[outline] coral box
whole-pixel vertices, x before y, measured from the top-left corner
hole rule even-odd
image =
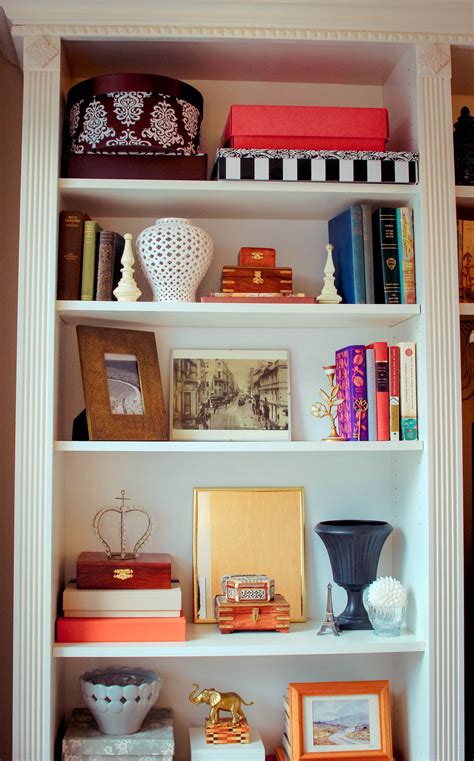
[[[105,735],[100,732],[95,720],[89,710],[85,708],[74,708],[62,742],[62,761],[109,761],[122,758],[126,761],[139,761],[144,758],[155,761],[172,761],[175,748],[173,724],[173,717],[171,709],[153,707],[145,718],[141,728],[137,733],[126,735]]]
[[[355,150],[384,151],[389,135],[388,113],[386,108],[367,108],[304,106],[236,105],[231,105],[222,139],[222,146],[233,148],[263,148],[331,150]]]
[[[257,730],[252,727],[250,729],[250,739],[248,743],[240,744],[214,744],[206,743],[205,731],[203,727],[189,729],[191,752],[191,761],[265,761],[265,751],[263,743]]]
[[[56,625],[56,637],[58,643],[113,642],[180,642],[186,640],[186,619],[182,614],[178,617],[58,617]]]

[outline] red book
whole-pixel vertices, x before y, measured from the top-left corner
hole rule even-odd
[[[389,395],[390,429],[390,441],[400,441],[400,350],[399,346],[389,346]]]
[[[204,296],[199,300],[203,303],[237,303],[260,304],[317,304],[316,297],[291,295],[276,295],[271,297],[255,295],[255,297],[251,296],[240,295],[234,296],[226,294],[222,296]]]
[[[83,617],[72,618],[58,617],[57,622],[57,643],[88,642],[173,642],[186,640],[186,620],[183,614],[178,618],[143,618],[139,617],[123,618],[118,617],[110,618],[91,618]]]
[[[374,342],[365,348],[373,348],[375,353],[376,383],[376,409],[377,441],[390,441],[389,408],[389,383],[388,360],[388,346],[386,342]]]

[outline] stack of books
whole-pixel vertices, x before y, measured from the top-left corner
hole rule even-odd
[[[171,565],[167,555],[142,554],[137,560],[121,561],[106,558],[105,553],[82,553],[79,557],[77,579],[69,582],[63,592],[63,615],[57,619],[57,642],[161,642],[184,641],[186,637],[186,621],[182,613],[182,595],[179,581],[168,581],[166,576]]]
[[[417,392],[416,371],[416,344],[412,342],[402,342],[396,345],[389,345],[382,341],[366,345],[351,345],[336,351],[336,383],[339,387],[338,396],[344,400],[338,407],[338,421],[339,435],[350,441],[385,441],[416,440],[418,436]]]
[[[369,204],[352,205],[328,222],[329,242],[334,246],[333,255],[335,270],[335,285],[344,303],[359,304],[416,304],[415,250],[414,243],[413,210],[409,207],[391,208],[385,207],[372,210]]]
[[[58,253],[58,275],[57,296],[58,300],[113,301],[113,293],[121,277],[121,259],[124,249],[125,239],[117,232],[102,229],[98,222],[90,219],[88,215],[81,211],[62,211],[60,215]]]

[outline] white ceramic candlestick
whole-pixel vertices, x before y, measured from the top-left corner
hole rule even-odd
[[[320,294],[317,298],[317,302],[324,304],[337,304],[342,301],[342,297],[338,294],[334,284],[334,275],[335,269],[332,257],[333,246],[331,244],[327,244],[325,248],[327,252],[327,258],[324,270],[324,285]]]
[[[121,263],[123,266],[121,270],[122,276],[118,284],[113,293],[117,300],[123,302],[136,302],[141,295],[141,291],[138,287],[134,278],[134,257],[131,243],[132,239],[132,235],[128,233],[124,235],[125,243],[123,254],[121,258]]]

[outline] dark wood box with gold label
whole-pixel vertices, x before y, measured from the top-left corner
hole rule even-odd
[[[276,594],[272,601],[253,603],[249,602],[237,603],[228,601],[224,595],[215,596],[215,614],[220,629],[223,634],[241,630],[258,631],[263,630],[277,631],[285,633],[289,631],[290,621],[290,605],[282,595]]]
[[[267,268],[224,266],[222,272],[222,282],[221,291],[225,293],[246,293],[250,292],[263,293],[292,293],[292,268],[279,268],[275,267]]]
[[[78,589],[171,589],[171,558],[170,554],[148,553],[141,553],[137,559],[108,558],[104,552],[82,552],[77,559],[76,568],[76,583]]]
[[[238,262],[239,266],[248,267],[275,267],[276,263],[276,250],[273,248],[249,247],[241,247],[239,251]]]

